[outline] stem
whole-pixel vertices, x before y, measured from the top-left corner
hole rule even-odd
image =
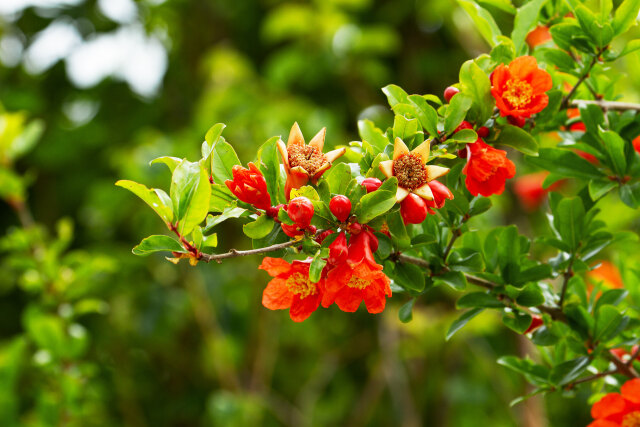
[[[569,102],[569,106],[577,108],[581,105],[595,105],[599,106],[604,109],[611,110],[624,111],[629,110],[640,111],[640,104],[634,103],[612,101],[600,100],[574,100]]]
[[[456,228],[452,230],[452,236],[443,254],[443,261],[446,266],[446,261],[452,249],[454,244],[458,237],[460,237],[462,233],[461,232],[459,228]]]
[[[611,360],[617,368],[618,372],[630,378],[638,378],[640,377],[633,367],[627,364],[620,359],[615,355],[610,353],[609,355]],[[633,361],[633,359],[630,360]]]
[[[223,259],[239,257],[266,253],[275,251],[293,246],[302,243],[299,241],[293,240],[295,241],[290,241],[273,245],[271,246],[249,250],[240,251],[232,249],[225,253],[219,254],[209,254],[201,253],[201,260],[206,262],[215,261],[219,262]]]
[[[640,346],[638,346],[638,348],[632,353],[630,358],[626,363],[626,365],[630,367],[633,365],[633,361],[637,359],[640,355]]]
[[[602,372],[574,381],[568,386],[566,387],[571,388],[576,385],[583,383],[589,382],[606,376],[613,375],[619,373],[619,369],[614,369],[608,371]]]
[[[597,62],[598,57],[603,53],[600,49],[593,58],[591,62],[587,67],[584,73],[578,80],[567,95],[564,98],[561,105],[561,108],[566,109],[570,103],[570,99],[574,94],[578,88],[584,81],[589,75],[592,69]]]
[[[564,274],[564,279],[562,287],[560,299],[559,304],[558,304],[560,309],[562,310],[564,301],[566,294],[567,289],[569,280],[573,276],[573,272],[572,269],[575,257],[576,256],[572,255],[569,262],[567,269]]]

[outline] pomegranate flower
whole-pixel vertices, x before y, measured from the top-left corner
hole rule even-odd
[[[391,297],[390,279],[382,271],[383,267],[375,262],[372,251],[377,247],[377,239],[368,231],[364,231],[356,235],[352,235],[348,248],[348,255],[345,261],[332,268],[327,274],[325,284],[326,288],[322,300],[323,307],[328,307],[335,302],[342,311],[349,312],[355,312],[363,300],[369,313],[379,313],[384,310],[387,296]]]
[[[506,179],[514,178],[515,174],[515,164],[507,158],[505,151],[496,149],[486,144],[479,138],[475,143],[467,144],[467,163],[462,171],[466,176],[465,184],[472,195],[477,196],[478,194],[487,197],[493,194],[500,194],[504,191]]]
[[[304,137],[296,121],[291,129],[289,137],[286,146],[283,141],[279,140],[277,144],[284,165],[287,178],[285,185],[285,195],[288,202],[291,190],[306,185],[310,180],[315,185],[324,172],[329,169],[332,163],[346,152],[346,148],[342,148],[331,151],[326,154],[322,152],[326,133],[326,128],[321,129],[312,139],[309,144],[305,144]]]
[[[538,67],[536,59],[531,56],[522,56],[515,59],[507,66],[500,64],[493,72],[491,78],[492,87],[491,92],[495,99],[498,108],[502,116],[528,117],[543,110],[548,104],[549,99],[545,92],[552,88],[552,80],[549,74]]]
[[[538,209],[543,204],[546,199],[548,192],[557,190],[562,185],[562,181],[558,181],[547,188],[543,188],[543,184],[549,173],[544,171],[521,176],[515,180],[514,187],[514,191],[520,203],[526,211],[532,212]]]
[[[428,183],[448,173],[449,169],[444,167],[433,165],[426,166],[429,156],[431,140],[425,141],[413,150],[411,152],[406,145],[400,138],[396,138],[394,146],[393,159],[380,162],[379,168],[387,178],[394,176],[398,179],[398,185],[396,197],[396,201],[400,204],[411,192],[428,201],[434,200],[434,195],[431,187]]]
[[[312,283],[309,278],[310,260],[302,261],[294,260],[291,264],[280,258],[265,257],[259,268],[264,270],[273,277],[263,292],[262,304],[267,308],[273,310],[289,308],[291,319],[296,322],[301,322],[307,318],[319,307],[322,297],[322,292],[324,285],[324,278],[316,283]]]
[[[640,379],[636,378],[628,381],[621,387],[621,393],[609,393],[604,396],[592,406],[591,414],[594,419],[587,427],[631,427],[640,426]]]
[[[267,186],[266,181],[263,175],[253,163],[248,163],[249,170],[239,165],[233,165],[232,172],[233,179],[224,181],[226,185],[233,194],[241,201],[251,204],[260,209],[266,210],[271,207],[271,201],[270,196],[267,190]]]

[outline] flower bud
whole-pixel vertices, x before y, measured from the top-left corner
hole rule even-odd
[[[454,134],[462,130],[467,129],[473,129],[473,128],[472,124],[467,121],[462,121],[462,123],[454,130]]]
[[[304,197],[296,197],[289,202],[287,209],[289,216],[294,223],[301,228],[305,228],[309,226],[314,213],[314,208],[312,202],[308,198]]]
[[[332,230],[325,230],[315,238],[315,241],[320,244],[324,243],[323,242],[329,235],[334,233],[334,231]]]
[[[300,236],[304,234],[304,232],[294,225],[289,225],[282,223],[281,222],[281,226],[284,233],[288,236],[294,238]]]
[[[420,224],[426,219],[427,213],[427,206],[425,201],[419,196],[411,192],[402,202],[400,212],[405,224]]]
[[[477,134],[479,138],[485,138],[489,136],[490,130],[486,126],[482,126],[477,130]]]
[[[456,88],[452,86],[450,86],[446,88],[444,92],[444,98],[447,103],[449,103],[452,97],[458,93],[459,93],[459,89]]]
[[[283,208],[286,208],[284,204],[278,204],[280,205],[270,207],[266,209],[266,212],[269,217],[273,218],[277,218],[278,216],[279,211]]]
[[[351,202],[346,196],[342,195],[335,195],[330,201],[329,207],[334,216],[339,220],[337,221],[343,222],[347,220],[351,212]]]
[[[233,165],[232,172],[233,179],[224,181],[226,185],[233,194],[240,200],[253,205],[257,208],[265,210],[272,206],[270,196],[267,190],[267,186],[266,181],[263,175],[253,163],[248,163],[249,169],[243,167],[239,165]]]
[[[364,179],[361,183],[361,185],[365,187],[365,188],[368,194],[369,193],[376,190],[382,185],[382,181],[377,178],[372,177]]]
[[[329,246],[329,254],[328,263],[336,265],[346,260],[348,253],[347,241],[345,233],[341,232],[335,240]]]
[[[536,329],[543,325],[544,323],[541,316],[537,315],[533,315],[532,317],[532,321],[530,325],[526,331],[523,333],[526,334],[532,332]]]
[[[508,122],[513,125],[522,128],[526,124],[526,120],[524,117],[520,116],[514,116],[508,115],[507,118]]]
[[[351,234],[355,235],[360,234],[360,233],[362,230],[362,225],[356,222],[354,222],[347,227],[347,231]]]

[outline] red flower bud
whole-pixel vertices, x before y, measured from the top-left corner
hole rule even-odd
[[[316,233],[317,229],[317,227],[313,225],[309,225],[309,226],[305,228],[305,231],[309,233],[310,234],[314,235]]]
[[[341,232],[331,245],[329,247],[329,255],[328,262],[331,264],[336,265],[346,260],[348,253],[347,241],[345,233]]]
[[[377,178],[369,177],[371,178],[365,178],[361,183],[361,185],[365,187],[366,190],[368,194],[369,193],[376,190],[382,185],[382,181]]]
[[[507,117],[508,122],[513,125],[522,128],[526,124],[526,120],[524,117],[520,116],[511,116],[511,115]]]
[[[468,121],[464,121],[454,130],[454,134],[462,130],[467,129],[473,129],[473,126]]]
[[[483,138],[484,138],[488,137],[490,132],[489,128],[482,126],[477,131],[477,133],[478,137]]]
[[[544,323],[541,317],[542,316],[534,315],[532,317],[532,321],[530,325],[526,331],[524,333],[526,334],[531,332],[543,325]]]
[[[352,205],[350,200],[346,196],[342,195],[335,195],[330,201],[329,207],[334,216],[340,221],[343,222],[347,220],[350,214]]]
[[[300,236],[304,234],[304,232],[294,225],[289,225],[282,223],[281,222],[281,226],[282,228],[284,233],[288,236],[294,238]]]
[[[347,231],[351,234],[355,235],[359,234],[362,230],[362,225],[356,222],[351,224],[350,224],[347,229]]]
[[[454,197],[453,193],[443,184],[440,182],[435,180],[428,183],[433,195],[433,200],[427,201],[426,202],[427,207],[430,214],[434,215],[435,213],[432,208],[439,209],[443,207],[445,203],[446,199],[453,199]]]
[[[306,228],[310,223],[314,213],[314,208],[312,202],[308,198],[304,197],[297,197],[289,202],[287,209],[289,216],[294,222],[298,226],[301,228]]]
[[[249,170],[239,165],[234,165],[232,169],[233,180],[226,180],[225,183],[231,192],[241,201],[251,204],[260,209],[268,209],[271,205],[271,200],[267,188],[266,181],[263,175],[253,163],[248,163]]]
[[[320,244],[324,243],[323,242],[329,235],[334,233],[334,231],[332,230],[325,230],[319,235],[315,238],[316,242]]]
[[[451,98],[458,93],[459,93],[459,89],[456,88],[452,86],[450,86],[446,88],[444,92],[444,98],[447,103],[450,102]]]
[[[368,229],[364,232],[368,235],[369,239],[369,244],[372,252],[376,252],[379,246],[378,239],[374,234],[371,228],[369,226]]]
[[[278,204],[280,205],[270,207],[266,209],[266,212],[269,217],[276,218],[278,217],[278,214],[281,209],[287,207],[283,204]]]
[[[405,224],[420,224],[426,219],[427,213],[427,206],[425,200],[413,193],[410,193],[402,202],[400,212]]]

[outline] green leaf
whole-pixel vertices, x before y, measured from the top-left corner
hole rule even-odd
[[[462,66],[459,73],[460,85],[461,94],[471,97],[473,104],[469,112],[472,121],[479,123],[485,123],[491,116],[495,105],[495,101],[491,93],[491,83],[488,76],[477,64],[474,60],[468,60]],[[460,96],[458,93],[452,100]],[[446,124],[445,118],[445,129],[447,129]]]
[[[581,27],[585,33],[599,48],[603,48],[610,43],[613,37],[613,29],[610,23],[606,21],[610,18],[597,16],[584,5],[580,5],[575,8],[575,14]]]
[[[415,265],[406,263],[399,263],[395,265],[394,278],[397,283],[405,289],[420,292],[424,289],[425,283],[424,270]]]
[[[387,216],[387,224],[394,243],[398,244],[398,247],[403,249],[411,246],[411,240],[407,232],[406,227],[402,219],[401,215],[399,211],[395,211],[388,215]]]
[[[365,224],[378,216],[383,214],[390,210],[396,203],[397,179],[398,178],[392,177],[387,179],[379,189],[363,196],[354,211],[354,213],[360,223]]]
[[[522,374],[529,379],[532,379],[537,382],[546,382],[549,374],[548,368],[534,363],[533,361],[527,359],[523,359],[513,356],[503,356],[497,360],[497,363]]]
[[[404,116],[396,114],[394,118],[393,134],[393,138],[399,138],[408,144],[414,137],[414,136],[418,130],[418,123],[417,119],[409,119]]]
[[[438,119],[436,110],[430,106],[425,98],[419,95],[409,95],[409,101],[416,107],[415,109],[416,115],[422,127],[432,137],[437,137],[438,135],[437,129]]]
[[[468,213],[470,217],[479,215],[487,211],[492,207],[492,203],[490,198],[480,197],[480,196],[474,198],[470,203],[470,207]]]
[[[331,193],[344,195],[346,192],[348,186],[352,179],[351,170],[348,164],[344,163],[339,163],[334,165],[333,165],[325,175],[325,178],[329,185]]]
[[[456,306],[458,308],[500,308],[504,307],[504,304],[498,300],[496,296],[485,292],[471,292],[458,299]]]
[[[206,225],[204,229],[205,233],[209,231],[218,224],[223,222],[228,219],[233,218],[238,218],[247,211],[245,209],[234,206],[230,206],[225,208],[223,212],[219,215],[214,216],[210,215],[207,218]]]
[[[165,235],[153,235],[144,239],[132,250],[133,254],[141,256],[146,256],[159,251],[176,252],[186,252],[181,243],[170,237]]]
[[[182,159],[175,157],[167,156],[163,156],[155,159],[150,162],[150,165],[155,164],[165,164],[169,169],[171,173],[173,173],[176,167],[181,163]]]
[[[531,315],[521,311],[515,311],[511,312],[504,312],[502,319],[503,324],[509,328],[517,333],[521,334],[525,332],[531,324],[532,320]]]
[[[275,224],[274,220],[266,215],[261,215],[254,221],[243,225],[243,232],[249,237],[253,239],[261,239],[267,236],[272,230]]]
[[[483,38],[488,42],[490,46],[494,46],[498,41],[498,37],[502,34],[492,15],[488,11],[472,1],[466,0],[458,0],[458,2],[471,18]]]
[[[386,136],[382,132],[381,130],[376,127],[374,123],[369,120],[358,120],[358,126],[359,134],[362,140],[370,144],[378,152],[384,151],[385,147],[390,143]],[[333,165],[332,171],[335,167]]]
[[[224,184],[224,180],[233,179],[232,172],[233,165],[239,165],[240,161],[231,145],[224,140],[224,138],[220,138],[214,146],[211,159],[212,163],[212,175],[216,184]]]
[[[127,180],[120,180],[114,185],[127,189],[136,195],[146,203],[167,223],[171,223],[173,219],[173,213],[171,201],[164,191],[157,189],[149,189],[142,184]]]
[[[277,144],[281,137],[272,137],[260,146],[257,155],[257,164],[265,179],[270,196],[272,201],[272,205],[285,202],[284,190],[280,185],[280,175],[281,171],[280,167],[279,154]]]
[[[535,27],[538,22],[538,17],[541,9],[547,0],[534,0],[523,3],[525,4],[518,9],[514,22],[514,27],[511,36],[517,53],[521,54],[526,52],[525,39],[529,32]]]
[[[193,228],[204,220],[208,211],[211,194],[211,188],[208,175],[200,163],[195,163],[184,160],[173,171],[170,193],[176,220],[178,224],[178,230],[183,235],[187,235]]]
[[[592,200],[595,201],[599,199],[605,195],[613,189],[618,186],[617,182],[609,180],[596,180],[594,179],[589,182],[588,188],[589,194]]]
[[[583,371],[589,366],[590,362],[589,357],[583,356],[554,366],[549,375],[549,381],[558,386],[566,384],[578,378]]]
[[[448,143],[472,143],[476,142],[478,138],[477,134],[474,130],[470,129],[464,129],[457,132],[452,135],[447,140]]]
[[[555,228],[562,238],[565,243],[573,250],[577,249],[584,233],[584,224],[585,212],[582,200],[577,196],[572,198],[564,198],[558,203],[553,213],[553,220]]]
[[[45,121],[37,119],[38,120],[33,120],[26,125],[19,134],[13,140],[6,150],[6,154],[10,159],[15,160],[27,153],[35,146],[45,129],[44,122]],[[3,128],[2,124],[0,124]]]
[[[386,96],[389,104],[392,108],[398,104],[404,104],[408,103],[408,95],[403,89],[396,85],[390,84],[381,89]]]
[[[465,118],[468,111],[471,107],[473,102],[472,98],[462,93],[459,93],[452,98],[447,109],[445,114],[444,129],[446,134],[448,135],[454,131],[462,122]]]
[[[610,289],[603,292],[601,296],[598,298],[594,307],[594,313],[598,313],[600,306],[610,305],[614,306],[622,302],[626,298],[629,293],[626,289]]]
[[[596,314],[594,332],[594,341],[600,341],[605,342],[618,335],[621,331],[620,326],[623,326],[623,317],[617,308],[611,305],[602,305]]]
[[[312,283],[316,283],[320,280],[322,271],[326,264],[327,264],[327,260],[322,257],[323,250],[318,250],[312,260],[309,271],[309,279]]]
[[[407,323],[411,321],[413,317],[413,312],[412,314],[413,308],[416,300],[417,299],[413,298],[411,300],[404,304],[403,304],[398,313],[399,319],[402,323]]]
[[[222,123],[217,123],[208,130],[205,135],[205,141],[207,144],[207,149],[203,144],[202,158],[206,159],[210,156],[214,146],[220,137],[226,125]]]
[[[518,150],[525,154],[532,156],[538,156],[538,144],[537,142],[530,133],[516,126],[509,125],[505,125],[498,135],[494,143],[509,146]]]
[[[541,148],[538,152],[538,157],[532,157],[530,156],[526,158],[529,163],[551,172],[560,176],[576,178],[587,180],[592,179],[596,179],[606,176],[601,171],[590,163],[571,151],[554,148]]]
[[[598,132],[604,143],[605,148],[614,170],[618,176],[624,176],[627,169],[627,165],[625,155],[625,149],[626,143],[616,132],[610,131],[604,131],[599,127]]]
[[[495,46],[490,53],[491,58],[495,63],[500,64],[507,64],[511,62],[515,57],[515,48],[512,40],[507,37],[502,36],[500,39],[500,43]]]
[[[612,24],[616,36],[626,32],[636,21],[640,8],[640,0],[624,0],[615,11],[614,18]]]
[[[575,48],[576,37],[584,37],[584,34],[580,26],[573,22],[561,22],[561,23],[554,25],[549,29],[554,42],[556,43],[558,47],[566,51],[570,51],[574,46]]]
[[[465,289],[467,285],[466,277],[462,272],[458,271],[451,271],[435,277],[434,278],[437,282],[441,282],[447,285],[456,290],[460,291]]]
[[[468,323],[472,319],[482,312],[485,309],[481,308],[475,308],[465,312],[458,318],[454,321],[447,332],[445,340],[446,338],[447,342],[454,334]]]
[[[536,284],[529,284],[519,293],[516,299],[516,303],[525,307],[532,307],[540,305],[544,303],[545,299],[542,291],[540,287]]]
[[[625,184],[620,186],[620,197],[623,202],[628,206],[635,209],[640,207],[640,182],[636,182],[632,184]]]

